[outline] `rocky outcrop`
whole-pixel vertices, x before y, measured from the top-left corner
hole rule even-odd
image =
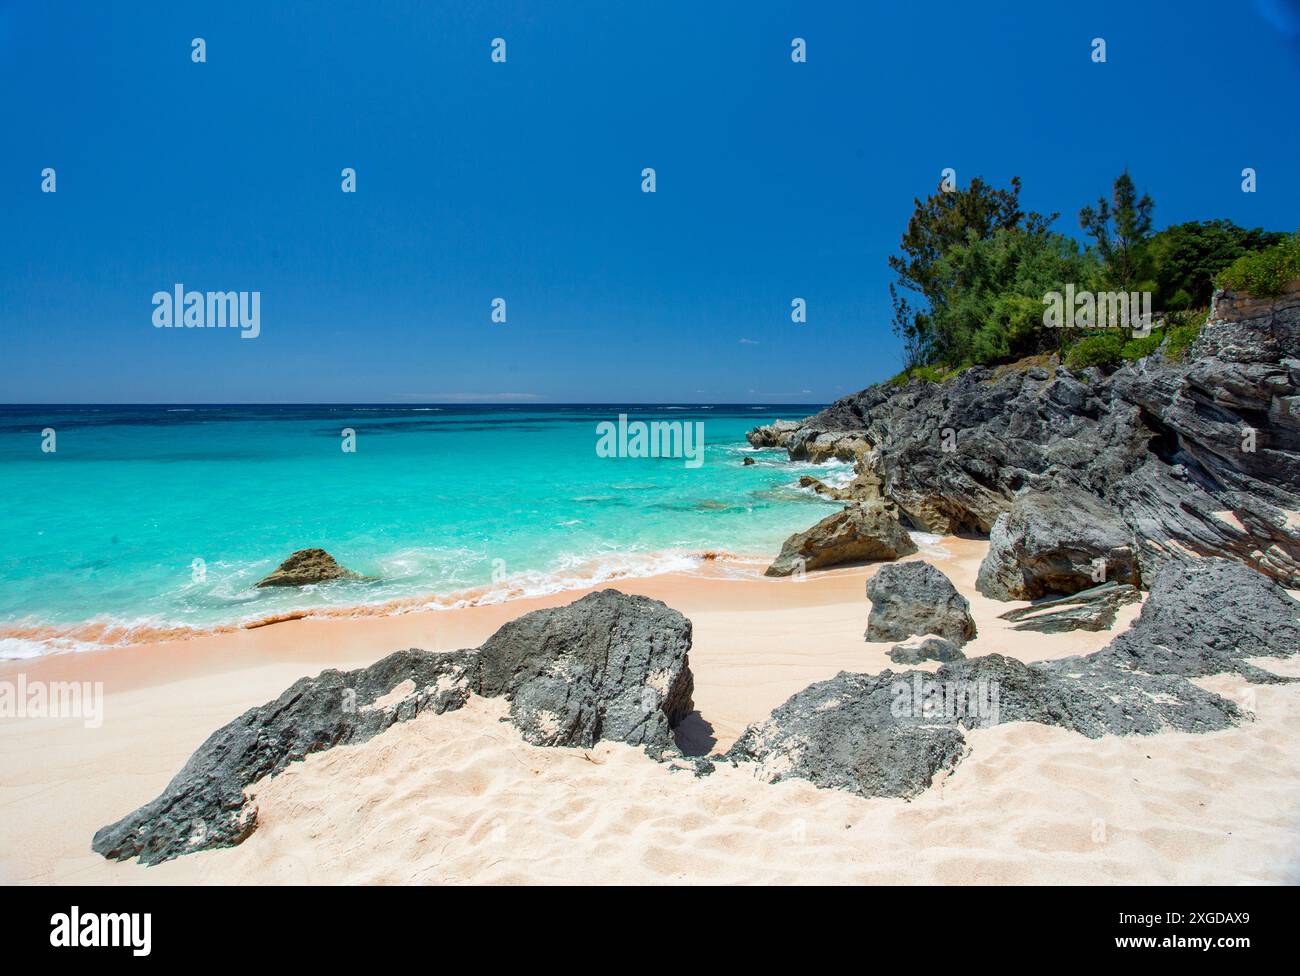
[[[859,463],[859,473],[846,485],[841,487],[831,486],[812,476],[804,475],[799,478],[799,487],[810,489],[817,494],[836,500],[873,503],[881,501],[879,480],[867,467],[864,471]]]
[[[257,805],[245,789],[312,753],[368,740],[400,721],[461,708],[471,693],[510,699],[510,718],[527,741],[543,746],[590,746],[602,738],[644,747],[656,759],[672,748],[672,728],[692,710],[693,681],[688,660],[692,624],[659,601],[605,589],[567,606],[530,612],[503,627],[479,649],[437,654],[416,649],[399,651],[366,668],[348,672],[332,670],[296,682],[275,701],[249,710],[208,737],[158,798],[94,835],[92,849],[110,859],[136,858],[149,865],[195,851],[238,844],[257,828]]]
[[[798,484],[802,488],[811,489],[817,494],[838,500],[842,498],[842,489],[827,485],[819,479],[808,475],[804,475],[799,478]]]
[[[1097,654],[1031,665],[995,654],[942,665],[935,674],[882,672],[879,676],[841,672],[794,695],[764,720],[747,728],[724,758],[734,763],[749,763],[759,777],[773,781],[796,778],[866,796],[911,797],[930,786],[938,774],[956,768],[965,753],[964,729],[987,728],[1000,722],[1023,721],[1066,728],[1085,736],[1151,734],[1172,730],[1201,733],[1228,728],[1248,717],[1235,703],[1195,685],[1187,677],[1234,671],[1255,682],[1284,680],[1249,664],[1245,658],[1261,654],[1278,657],[1300,653],[1299,605],[1276,583],[1235,561],[1211,559],[1171,563],[1157,575],[1141,614],[1130,630]]]
[[[1109,656],[1119,667],[1140,672],[1194,677],[1234,672],[1256,683],[1274,683],[1284,680],[1249,663],[1250,658],[1285,658],[1300,652],[1300,605],[1274,582],[1239,562],[1218,558],[1171,562],[1156,578],[1136,623],[1099,654]]]
[[[1140,601],[1141,593],[1135,586],[1111,581],[1070,595],[1038,602],[1028,607],[1017,609],[1001,614],[1000,618],[1016,624],[1014,630],[1053,634],[1079,630],[1095,632],[1108,629],[1114,624],[1119,607]]]
[[[758,448],[785,448],[792,459],[809,461],[819,463],[835,459],[846,461],[853,461],[871,450],[871,444],[859,430],[841,430],[811,427],[797,422],[783,420],[750,431],[746,436],[751,445]]]
[[[866,634],[867,641],[898,641],[914,635],[936,635],[961,646],[976,636],[976,626],[969,610],[969,604],[942,572],[923,560],[882,567],[867,583],[866,592],[871,604]]]
[[[974,367],[943,383],[913,381],[903,386],[879,385],[841,399],[823,411],[767,437],[799,458],[829,433],[837,444],[856,437],[872,447],[859,455],[880,480],[882,496],[895,502],[911,523],[930,532],[989,531],[1021,490],[1078,486],[1116,510],[1133,531],[1141,575],[1148,578],[1169,561],[1191,555],[1228,557],[1248,563],[1289,586],[1300,586],[1300,380],[1300,283],[1276,299],[1258,300],[1227,292],[1217,292],[1208,320],[1186,361],[1174,361],[1162,351],[1107,374],[1095,369],[1069,370],[1051,358],[996,368]]]
[[[897,664],[917,664],[927,661],[949,662],[964,659],[965,655],[959,647],[946,639],[938,637],[925,637],[925,638],[895,645],[887,654]]]
[[[880,504],[853,504],[823,519],[811,528],[791,536],[785,541],[777,558],[766,570],[766,576],[783,577],[804,570],[811,570],[849,563],[890,560],[916,552],[917,547],[890,507]]]
[[[1115,510],[1079,488],[1064,486],[1050,491],[1028,490],[1015,497],[1010,509],[997,517],[990,533],[990,547],[980,567],[975,588],[984,595],[998,600],[1033,600],[1049,594],[1067,595],[1093,587],[1100,581],[1110,580],[1137,585],[1139,577],[1132,531]]]
[[[779,420],[770,425],[765,425],[752,429],[746,436],[747,440],[753,447],[761,449],[768,448],[783,448],[787,447],[791,434],[800,429],[800,424],[794,421],[784,420]]]
[[[257,583],[256,587],[290,587],[342,580],[360,580],[364,577],[343,567],[325,550],[318,548],[310,548],[294,552],[271,573]]]

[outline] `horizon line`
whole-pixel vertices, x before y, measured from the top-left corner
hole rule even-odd
[[[772,399],[765,401],[713,401],[695,400],[635,401],[535,401],[524,403],[513,401],[443,401],[403,402],[352,400],[344,401],[168,401],[56,401],[0,402],[0,409],[15,407],[201,407],[262,406],[355,406],[405,408],[432,406],[449,407],[466,407],[479,406],[524,409],[541,406],[604,406],[647,407],[670,406],[810,406],[834,401],[818,400],[804,401]]]

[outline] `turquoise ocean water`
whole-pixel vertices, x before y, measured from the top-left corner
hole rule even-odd
[[[751,450],[743,434],[757,424],[814,413],[805,406],[447,406],[0,407],[0,657],[21,657],[149,636],[172,627],[208,629],[305,609],[388,603],[444,606],[494,593],[507,597],[576,587],[623,574],[640,575],[699,566],[699,554],[712,549],[748,556],[773,556],[784,538],[831,512],[835,505],[797,487],[798,476],[808,472],[836,484],[851,477],[850,465],[791,463],[781,451]],[[635,420],[703,422],[706,447],[701,467],[688,467],[681,458],[609,458],[597,456],[597,423],[616,420],[620,412]],[[253,584],[296,548],[325,547],[345,566],[378,579],[298,589],[254,589]],[[341,450],[343,428],[356,430],[356,453]],[[57,451],[41,451],[45,428],[54,429]]]

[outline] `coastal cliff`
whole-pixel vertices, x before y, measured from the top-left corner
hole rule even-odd
[[[913,380],[903,385],[880,384],[842,398],[814,416],[756,428],[746,436],[753,447],[783,447],[793,459],[843,458],[855,461],[861,496],[891,500],[914,526],[931,532],[987,534],[1021,491],[1081,488],[1116,510],[1131,530],[1142,577],[1147,580],[1172,559],[1188,555],[1226,557],[1248,563],[1284,585],[1300,586],[1300,295],[1300,282],[1292,282],[1279,296],[1262,300],[1224,290],[1215,292],[1208,319],[1184,359],[1161,350],[1109,373],[1098,368],[1070,369],[1051,356],[998,367],[972,367],[941,383]]]

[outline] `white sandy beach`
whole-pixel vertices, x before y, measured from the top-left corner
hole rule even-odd
[[[275,697],[296,678],[328,667],[359,668],[402,646],[444,650],[477,645],[505,621],[532,609],[571,602],[579,592],[503,604],[381,617],[307,619],[189,640],[0,664],[0,679],[104,681],[106,694],[103,727],[87,730],[79,720],[5,719],[0,725],[0,881],[34,883],[970,883],[1271,883],[1300,880],[1300,685],[1249,686],[1235,676],[1201,682],[1253,709],[1255,721],[1224,732],[1090,740],[1062,729],[1016,722],[969,734],[970,753],[951,774],[914,800],[866,799],[797,782],[769,785],[728,766],[703,779],[655,762],[633,747],[604,742],[589,750],[533,747],[503,720],[504,702],[476,698],[462,711],[418,717],[364,743],[315,755],[255,787],[260,827],[242,846],[186,856],[154,867],[109,862],[89,850],[93,832],[155,797],[207,735],[246,709]],[[663,600],[693,620],[694,700],[699,713],[681,733],[692,746],[726,748],[744,728],[806,685],[844,670],[875,672],[890,667],[887,644],[866,644],[864,583],[874,567],[811,574],[806,580],[729,579],[712,573],[621,581],[617,588]],[[980,631],[967,656],[998,652],[1032,661],[1102,648],[1137,615],[1138,606],[1123,608],[1114,631],[1050,636],[1014,632],[995,616],[1012,606],[985,599],[972,586],[987,542],[949,538],[939,565],[969,600]],[[1300,660],[1259,665],[1300,675]]]

